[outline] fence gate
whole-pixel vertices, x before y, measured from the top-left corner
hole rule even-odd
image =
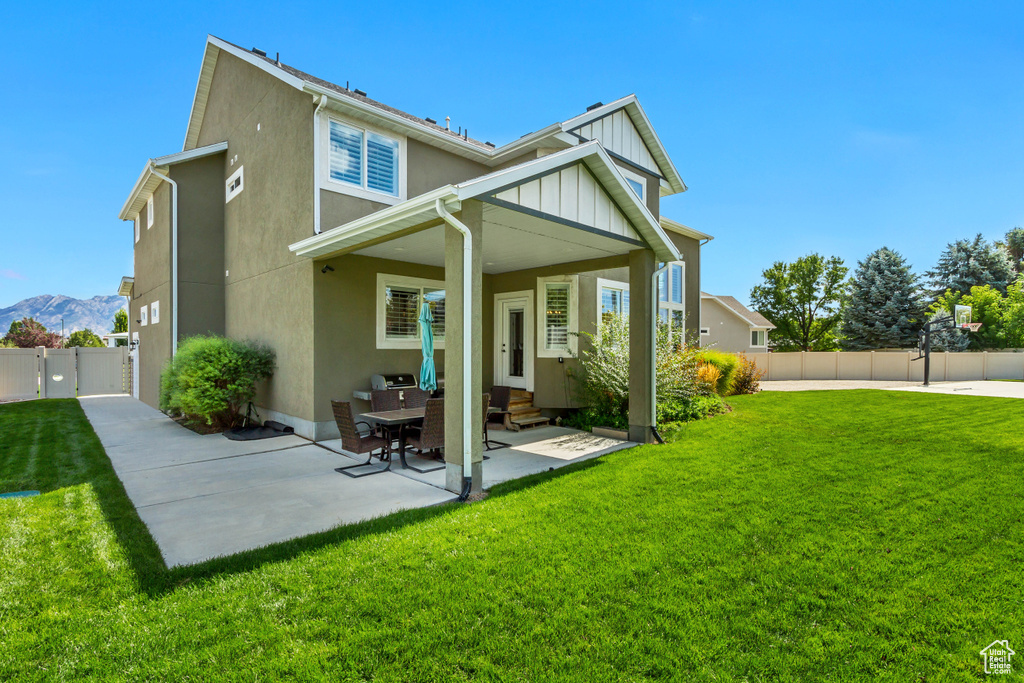
[[[128,351],[127,347],[50,349],[40,347],[33,349],[0,349],[0,400],[10,400],[38,398],[71,398],[85,395],[126,393],[128,385]]]

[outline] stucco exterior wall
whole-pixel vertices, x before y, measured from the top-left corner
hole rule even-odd
[[[712,346],[718,350],[736,353],[764,353],[768,350],[764,347],[754,347],[750,345],[752,329],[749,324],[737,317],[735,313],[714,299],[702,299],[701,326],[709,329],[709,334],[701,336],[701,346]],[[770,332],[766,332],[766,337]]]
[[[257,404],[274,417],[290,416],[308,421],[313,419],[313,263],[291,255],[287,245],[313,234],[313,98],[223,52],[216,66],[198,144],[203,145],[226,140],[229,145],[219,184],[222,193],[226,179],[242,165],[244,169],[244,189],[224,206],[225,333],[230,337],[265,342],[277,351],[276,375],[258,392]]]
[[[171,341],[171,313],[172,309],[170,279],[171,221],[171,193],[169,185],[161,182],[154,194],[154,225],[147,229],[147,209],[144,205],[139,217],[140,229],[140,239],[134,246],[135,268],[133,294],[129,312],[131,332],[139,334],[139,399],[156,408],[159,403],[159,379],[162,368],[170,357]],[[160,322],[155,325],[150,322],[144,327],[137,322],[141,317],[141,309],[155,302],[159,302]]]

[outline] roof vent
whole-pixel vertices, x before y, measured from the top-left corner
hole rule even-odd
[[[426,119],[425,117],[425,121],[431,124],[437,125],[437,121],[431,118],[427,117]]]
[[[366,92],[359,89],[355,89],[351,92],[353,92],[357,95],[364,97],[368,96],[367,95]]]
[[[495,148],[495,144],[491,142],[488,141],[484,143],[484,144],[492,148]]]
[[[251,50],[251,52],[261,57],[266,57],[267,55],[266,51],[253,47]]]
[[[604,106],[602,102],[597,102],[587,107],[586,111],[589,112],[600,107]]]

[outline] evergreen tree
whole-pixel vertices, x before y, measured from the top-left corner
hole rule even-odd
[[[935,269],[926,272],[933,290],[932,294],[935,299],[948,291],[968,293],[972,287],[990,285],[1004,294],[1007,287],[1015,278],[1011,257],[1004,247],[986,242],[980,233],[972,240],[959,240],[948,245],[941,255]]]
[[[841,344],[844,349],[856,351],[883,348],[908,348],[918,345],[919,322],[924,314],[916,276],[911,271],[904,258],[898,252],[882,247],[860,262],[849,285],[848,295],[845,299],[842,311]]]
[[[113,332],[117,333],[128,332],[128,318],[126,310],[122,308],[115,313],[113,320]]]
[[[1024,270],[1024,228],[1016,227],[1005,234],[1005,247],[1011,258],[1012,264],[1015,272],[1020,273]]]

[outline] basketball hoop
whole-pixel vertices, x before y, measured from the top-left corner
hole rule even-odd
[[[982,323],[978,322],[972,322],[968,323],[964,323],[962,326],[963,329],[968,329],[972,332],[978,332],[982,326]]]

